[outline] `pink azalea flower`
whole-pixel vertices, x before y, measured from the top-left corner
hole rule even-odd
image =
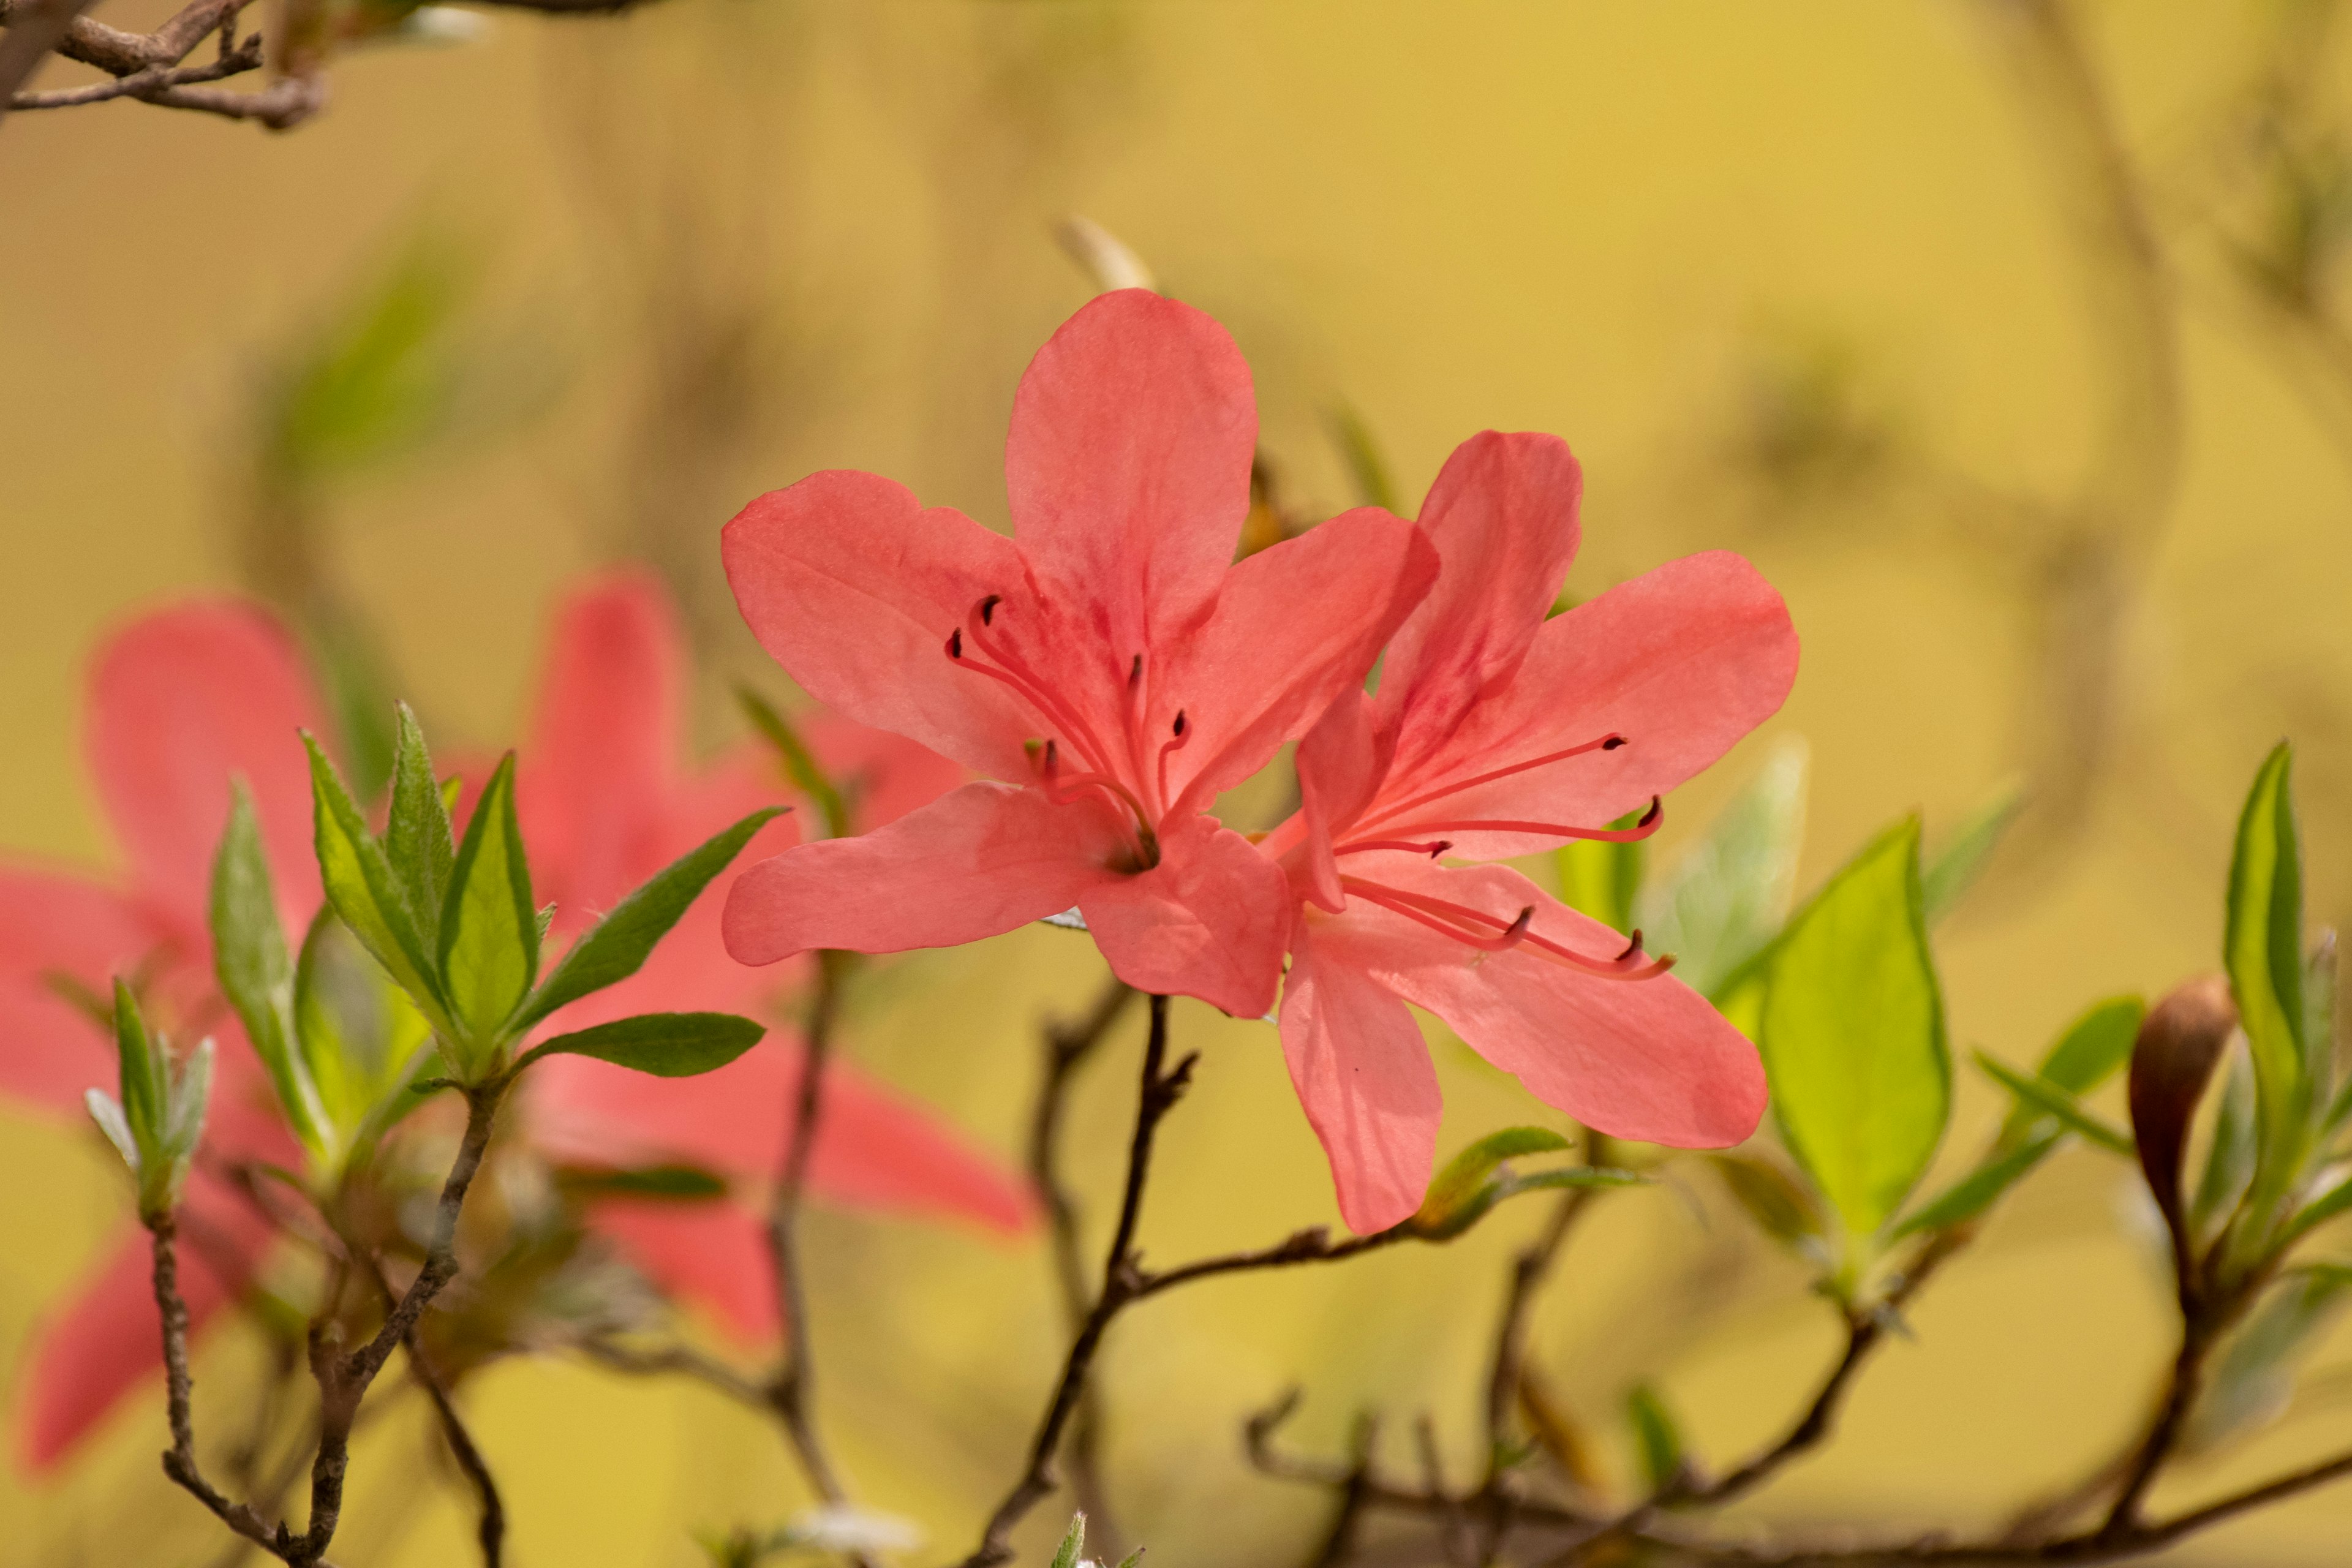
[[[518,803],[541,896],[558,903],[553,940],[566,940],[664,865],[778,795],[775,763],[762,747],[745,745],[694,775],[680,768],[685,681],[681,642],[667,598],[645,579],[616,575],[574,595],[560,612],[532,737],[519,763]],[[586,1057],[546,1058],[524,1081],[532,1143],[550,1159],[609,1167],[691,1162],[745,1182],[749,1198],[776,1172],[786,1145],[803,1045],[787,1031],[780,1030],[730,1067],[693,1079],[656,1080]],[[1025,1227],[1034,1214],[1029,1193],[924,1110],[835,1059],[827,1066],[824,1110],[810,1156],[809,1183],[815,1195],[872,1209],[965,1218],[1007,1234]],[[595,1224],[642,1271],[676,1295],[698,1300],[747,1341],[772,1334],[776,1321],[761,1216],[751,1204],[607,1199],[595,1205]],[[671,1009],[762,1012],[777,979],[732,962],[719,941],[719,899],[705,895],[630,982],[563,1010],[550,1027],[568,1030],[634,1013]],[[961,783],[961,769],[913,743],[824,718],[807,726],[807,740],[830,775],[846,784],[862,824],[880,826]],[[772,822],[754,843],[780,850],[797,837],[797,813]]]
[[[82,1089],[113,1081],[112,1045],[60,984],[102,994],[114,973],[142,975],[156,1022],[178,1037],[223,1037],[205,1153],[185,1193],[184,1284],[198,1330],[236,1300],[277,1237],[221,1168],[254,1160],[297,1166],[302,1158],[235,1017],[214,993],[206,912],[209,867],[236,774],[250,784],[290,931],[300,931],[318,905],[307,763],[294,731],[318,725],[320,709],[292,646],[263,614],[243,605],[204,603],[143,617],[100,652],[90,686],[90,768],[131,866],[121,879],[0,868],[0,1095],[80,1122]],[[695,776],[677,765],[681,655],[666,604],[645,584],[621,578],[590,587],[562,610],[520,797],[541,890],[560,901],[560,935],[575,932],[654,869],[780,793],[749,748]],[[781,1033],[720,1073],[696,1079],[652,1080],[580,1058],[550,1058],[528,1078],[525,1135],[548,1157],[611,1165],[690,1160],[759,1181],[782,1153],[799,1045]],[[913,1105],[836,1066],[810,1173],[817,1195],[871,1207],[960,1215],[1004,1231],[1027,1222],[1027,1193]],[[144,1234],[130,1226],[42,1333],[18,1401],[18,1450],[29,1468],[51,1467],[124,1394],[151,1382],[161,1363]],[[596,1205],[594,1225],[657,1284],[749,1335],[774,1323],[756,1216],[745,1205],[609,1201]],[[751,1009],[759,999],[718,941],[719,899],[706,896],[630,982],[565,1011],[558,1028],[636,1011]],[[961,770],[908,743],[832,721],[812,726],[812,743],[830,767],[868,783],[864,797],[877,821],[954,785]],[[793,842],[792,816],[762,835],[773,847]]]
[[[1438,583],[1388,647],[1377,695],[1349,692],[1300,745],[1303,810],[1265,839],[1265,852],[1282,857],[1299,891],[1280,1027],[1293,1083],[1330,1161],[1344,1218],[1359,1233],[1388,1227],[1417,1208],[1431,1172],[1441,1108],[1437,1079],[1408,1002],[1432,1012],[1544,1102],[1607,1134],[1679,1147],[1725,1147],[1750,1134],[1765,1107],[1765,1080],[1754,1048],[1701,998],[1615,931],[1569,909],[1507,867],[1444,868],[1441,858],[1502,858],[1578,838],[1641,837],[1656,826],[1658,797],[1707,765],[1780,706],[1797,670],[1798,644],[1781,599],[1741,557],[1717,552],[1668,563],[1555,618],[1546,619],[1579,542],[1580,469],[1554,437],[1485,433],[1457,449],[1434,484],[1418,521],[1444,562]],[[1612,831],[1601,826],[1648,802],[1641,826]]]
[[[877,952],[963,943],[1076,906],[1114,972],[1142,990],[1192,994],[1238,1016],[1261,1015],[1274,1001],[1290,916],[1280,870],[1208,813],[1218,793],[1247,778],[1362,675],[1374,652],[1425,588],[1433,564],[1414,530],[1376,509],[1352,512],[1236,564],[1231,559],[1247,509],[1256,421],[1249,372],[1223,328],[1195,310],[1139,289],[1101,296],[1075,315],[1033,360],[1016,396],[1007,449],[1011,540],[868,473],[824,471],[755,500],[726,528],[722,551],[740,608],[770,653],[815,698],[854,720],[915,740],[984,775],[878,832],[799,847],[746,871],[729,897],[724,930],[730,952],[754,965],[822,947]]]

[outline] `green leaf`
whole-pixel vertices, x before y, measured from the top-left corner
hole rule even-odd
[[[2194,1233],[2202,1234],[2213,1229],[2242,1200],[2250,1187],[2256,1158],[2255,1090],[2251,1062],[2245,1052],[2231,1052],[2204,1166],[2189,1211]]]
[[[1081,1510],[1074,1514],[1053,1560],[1052,1568],[1076,1568],[1082,1560],[1085,1534],[1086,1516]]]
[[[136,1139],[131,1131],[122,1109],[116,1100],[96,1087],[85,1090],[84,1100],[87,1110],[102,1133],[123,1159],[135,1180],[141,1173],[142,1158]]]
[[[144,1161],[150,1163],[162,1142],[165,1089],[160,1067],[160,1052],[149,1034],[134,994],[121,977],[114,981],[113,1020],[118,1052],[119,1101],[129,1131]]]
[[[724,1197],[730,1190],[725,1179],[699,1167],[683,1164],[668,1164],[614,1170],[575,1170],[563,1173],[562,1185],[585,1198],[609,1195],[684,1202],[701,1202]]]
[[[243,1025],[296,1133],[315,1156],[329,1157],[334,1138],[317,1088],[298,1048],[293,1003],[294,973],[280,923],[276,896],[255,810],[242,779],[234,784],[230,816],[214,862],[210,898],[210,918],[217,982]]]
[[[1774,1161],[1752,1154],[1733,1152],[1708,1155],[1708,1161],[1724,1181],[1727,1190],[1758,1226],[1774,1240],[1818,1263],[1825,1260],[1828,1226],[1816,1195]]]
[[[184,1169],[200,1142],[206,1117],[215,1059],[215,1043],[207,1037],[190,1054],[172,1085],[166,1125],[164,1129],[164,1151]]]
[[[310,756],[315,809],[315,847],[323,887],[330,905],[360,942],[437,1026],[442,1020],[444,997],[429,950],[382,847],[371,832],[332,764],[312,736],[303,733]]]
[[[2045,1058],[2039,1072],[2042,1079],[2077,1097],[2091,1092],[2127,1063],[2147,1010],[2144,1001],[2137,995],[2122,995],[2096,1002],[2065,1029]]]
[[[1645,847],[1642,841],[1573,840],[1554,853],[1564,903],[1622,933],[1632,931],[1633,902],[1643,877]],[[1647,806],[1627,813],[1607,825],[1612,830],[1625,830],[1637,825],[1647,812]]]
[[[294,1008],[299,1046],[328,1115],[349,1147],[387,1106],[396,1106],[417,1058],[430,1043],[431,1026],[406,996],[367,955],[330,909],[320,910],[307,934],[296,967]]]
[[[2057,1144],[2060,1137],[2054,1132],[2047,1132],[1993,1154],[1901,1221],[1890,1235],[1889,1240],[1898,1240],[1914,1234],[1949,1228],[1973,1220],[1991,1207],[2011,1187],[2037,1166]]]
[[[1772,963],[1761,1014],[1760,1046],[1781,1128],[1792,1152],[1853,1237],[1871,1236],[1895,1211],[1931,1162],[1950,1113],[1950,1065],[1942,999],[1927,938],[1917,858],[1919,823],[1913,817],[1881,836],[1836,875],[1789,927]]]
[[[766,1031],[754,1020],[720,1013],[684,1013],[634,1016],[551,1038],[526,1053],[516,1065],[518,1070],[550,1054],[572,1054],[591,1057],[660,1077],[695,1076],[727,1065],[756,1043]]]
[[[751,814],[669,865],[636,889],[573,943],[517,1018],[514,1026],[518,1033],[569,1003],[631,976],[709,883],[782,808],[768,808]]]
[[[2258,1152],[2252,1204],[2263,1211],[2292,1184],[2301,1166],[2307,1142],[2313,1080],[2304,1038],[2301,854],[2291,790],[2291,750],[2284,742],[2267,757],[2254,782],[2240,821],[2230,879],[2224,952],[2225,965],[2252,1055],[2256,1086]]]
[[[470,1045],[479,1053],[496,1046],[536,978],[539,958],[538,926],[529,868],[514,803],[514,754],[506,754],[479,798],[453,866],[441,919],[439,967],[451,1011]]]
[[[1949,833],[1926,860],[1923,875],[1923,903],[1929,924],[1938,924],[1948,917],[1984,872],[2007,829],[2013,824],[2023,804],[2022,787],[2012,784],[2000,790]]]
[[[1486,1135],[1459,1153],[1433,1180],[1418,1212],[1404,1223],[1417,1237],[1433,1241],[1451,1239],[1467,1230],[1501,1201],[1523,1192],[1556,1188],[1597,1188],[1644,1184],[1645,1179],[1632,1173],[1602,1167],[1575,1166],[1528,1173],[1513,1171],[1506,1162],[1520,1155],[1564,1151],[1572,1146],[1563,1135],[1542,1128],[1518,1127]]]
[[[2296,1370],[2343,1311],[2352,1276],[2341,1268],[2324,1265],[2288,1271],[2231,1335],[2213,1362],[2202,1393],[2182,1437],[2185,1454],[2208,1454],[2265,1426],[2285,1411],[2292,1395]]]
[[[2333,1185],[2324,1189],[2297,1213],[2284,1232],[2282,1245],[2294,1240],[2319,1226],[2352,1209],[2352,1173],[2347,1173]]]
[[[1654,1388],[1645,1383],[1635,1387],[1628,1396],[1627,1408],[1628,1420],[1633,1435],[1644,1492],[1654,1496],[1668,1488],[1683,1475],[1686,1466],[1686,1450],[1678,1425]]]
[[[2085,1140],[2129,1158],[2137,1152],[2132,1136],[2082,1107],[2072,1094],[2037,1076],[2023,1073],[1981,1050],[1975,1052],[1976,1065],[2014,1096],[2021,1105],[2053,1119]]]
[[[748,686],[737,686],[738,701],[753,725],[776,752],[788,779],[819,810],[825,837],[845,837],[854,832],[845,799],[797,731],[778,709]]]
[[[396,707],[396,729],[391,776],[391,795],[384,841],[386,855],[428,945],[437,945],[439,920],[454,864],[453,829],[422,733],[412,710],[403,702]]]
[[[1664,876],[1652,878],[1633,903],[1632,923],[1643,931],[1650,951],[1676,954],[1675,975],[1705,995],[1769,945],[1785,923],[1794,892],[1797,856],[1802,841],[1809,752],[1801,739],[1790,736],[1780,742],[1753,780],[1717,814],[1700,840],[1690,847]]]

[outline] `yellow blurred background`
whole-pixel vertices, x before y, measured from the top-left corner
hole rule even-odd
[[[2346,47],[2311,0],[1677,0],[1636,5],[1559,0],[666,0],[619,18],[551,22],[504,12],[464,47],[372,50],[339,63],[330,112],[284,137],[127,103],[6,121],[0,160],[0,847],[91,865],[111,856],[79,762],[79,668],[99,637],[140,606],[239,583],[254,387],[280,349],[429,232],[481,270],[465,332],[529,395],[326,497],[325,563],[445,745],[501,742],[520,722],[545,607],[572,574],[623,554],[652,558],[685,589],[712,670],[753,667],[716,572],[715,530],[748,497],[820,467],[866,467],[1001,523],[1001,434],[1024,358],[1091,290],[1051,229],[1083,212],[1234,331],[1253,365],[1279,494],[1306,516],[1356,501],[1330,416],[1351,408],[1380,443],[1409,509],[1455,441],[1486,426],[1564,434],[1588,470],[1580,595],[1698,548],[1743,549],[1789,596],[1806,655],[1782,718],[1669,804],[1664,858],[1789,731],[1813,749],[1807,886],[1902,812],[1947,826],[2015,777],[2034,803],[1995,874],[1938,940],[1956,1044],[2027,1058],[2088,1000],[2214,967],[2235,805],[2268,745],[2295,740],[2315,921],[2352,908],[2352,373],[2326,293],[2329,207],[2299,228],[2294,141],[2352,113]],[[1864,1379],[1837,1444],[1747,1506],[1757,1519],[1907,1527],[1984,1521],[2100,1459],[2137,1423],[2168,1343],[2164,1282],[2132,1228],[2120,1165],[2072,1150],[2032,1183]],[[1486,1329],[1533,1204],[1446,1249],[1397,1249],[1349,1267],[1203,1287],[1137,1310],[1107,1352],[1118,1523],[1160,1566],[1298,1562],[1326,1504],[1244,1469],[1241,1417],[1300,1383],[1297,1441],[1336,1453],[1356,1409],[1431,1415],[1469,1478]],[[959,1555],[1005,1484],[1059,1352],[1043,1247],[824,1213],[810,1231],[824,1409],[858,1493]],[[1834,1323],[1791,1267],[1711,1244],[1696,1179],[1609,1202],[1541,1308],[1537,1352],[1622,1468],[1612,1415],[1633,1382],[1654,1378],[1715,1458],[1776,1433],[1833,1352]],[[494,1366],[468,1393],[524,1564],[694,1563],[689,1530],[780,1521],[804,1500],[770,1431],[707,1394],[547,1361]],[[1083,939],[1044,929],[902,963],[854,1011],[848,1049],[1013,1158],[1044,1019],[1093,994],[1100,963]],[[1178,1005],[1179,1043],[1206,1050],[1196,1093],[1168,1124],[1145,1244],[1162,1261],[1337,1221],[1320,1155],[1286,1084],[1274,1031]],[[0,1563],[208,1563],[226,1539],[160,1476],[161,1400],[142,1400],[50,1479],[0,1471]],[[0,1388],[126,1203],[99,1141],[0,1109]],[[377,1568],[465,1561],[469,1519],[411,1395],[361,1443],[339,1563]],[[2320,1565],[2352,1561],[2352,1489],[2257,1516],[2166,1562]],[[2249,1478],[2345,1440],[2341,1333],[2288,1419],[2168,1496]],[[1070,1148],[1099,1212],[1123,1152],[1134,1040],[1085,1078]],[[1542,1110],[1462,1052],[1444,1050],[1447,1150]],[[258,1363],[232,1335],[199,1360],[198,1419]],[[1966,1072],[1948,1165],[1971,1152],[2000,1107]],[[104,19],[142,26],[163,11],[123,0]]]

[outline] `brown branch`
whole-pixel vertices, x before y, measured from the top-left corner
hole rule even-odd
[[[389,1310],[376,1335],[353,1352],[338,1355],[321,1326],[313,1324],[310,1345],[310,1368],[320,1391],[320,1436],[311,1468],[311,1499],[307,1529],[298,1536],[283,1521],[272,1528],[248,1505],[228,1500],[203,1476],[194,1449],[190,1375],[186,1362],[187,1309],[177,1287],[175,1226],[169,1214],[149,1222],[154,1239],[154,1289],[162,1317],[173,1445],[162,1460],[167,1475],[203,1502],[230,1528],[296,1568],[323,1568],[323,1556],[339,1522],[351,1435],[365,1394],[394,1348],[406,1343],[425,1307],[458,1272],[455,1238],[464,1200],[488,1146],[499,1103],[509,1080],[500,1079],[466,1089],[469,1115],[460,1145],[438,1199],[433,1237],[422,1269]]]
[[[1124,1192],[1117,1228],[1104,1261],[1099,1291],[1066,1358],[1064,1367],[1031,1446],[1025,1468],[989,1520],[976,1548],[962,1568],[992,1568],[1013,1558],[1010,1532],[1034,1505],[1055,1489],[1055,1460],[1067,1426],[1077,1406],[1093,1359],[1113,1318],[1136,1297],[1140,1261],[1134,1246],[1157,1127],[1186,1089],[1198,1054],[1186,1055],[1172,1069],[1166,1069],[1168,998],[1154,994],[1150,999],[1150,1026]]]
[[[1075,1072],[1101,1045],[1136,992],[1114,974],[1079,1018],[1049,1026],[1044,1033],[1043,1074],[1030,1121],[1026,1163],[1032,1188],[1045,1213],[1066,1332],[1075,1337],[1082,1329],[1090,1307],[1078,1204],[1060,1173],[1058,1153],[1060,1127]],[[1107,1561],[1115,1559],[1118,1533],[1108,1505],[1099,1457],[1104,1422],[1099,1388],[1090,1383],[1082,1392],[1066,1450],[1073,1490]]]
[[[46,58],[63,41],[75,22],[93,0],[21,0],[0,16],[6,29],[0,32],[0,119],[5,119],[22,83],[30,78]]]
[[[587,1358],[607,1370],[637,1376],[679,1375],[699,1383],[730,1399],[756,1410],[773,1412],[766,1388],[719,1361],[683,1344],[672,1344],[648,1351],[603,1339],[583,1341],[576,1348]]]
[[[1536,1299],[1578,1220],[1599,1193],[1597,1187],[1572,1188],[1559,1194],[1541,1235],[1516,1257],[1491,1358],[1485,1415],[1490,1455],[1489,1482],[1496,1480],[1509,1437],[1509,1416],[1516,1402],[1525,1363],[1528,1317]],[[1584,1154],[1588,1167],[1606,1163],[1607,1135],[1588,1129]]]
[[[1339,1466],[1286,1454],[1276,1447],[1275,1436],[1299,1408],[1300,1394],[1295,1388],[1248,1418],[1244,1426],[1244,1453],[1254,1470],[1271,1479],[1330,1489],[1353,1489],[1362,1508],[1378,1508],[1431,1517],[1456,1516],[1473,1504],[1476,1494],[1454,1494],[1431,1486],[1408,1487],[1382,1479],[1366,1451],[1347,1466]],[[1531,1522],[1594,1531],[1610,1522],[1541,1500],[1523,1500],[1516,1505],[1519,1516]]]
[[[506,1523],[502,1500],[488,1464],[457,1411],[449,1390],[427,1357],[413,1327],[405,1340],[408,1365],[434,1408],[446,1447],[477,1496],[478,1510],[477,1537],[485,1568],[500,1568]]]
[[[79,106],[124,97],[150,99],[162,90],[191,84],[213,81],[257,68],[263,62],[263,42],[256,34],[215,62],[193,67],[152,66],[116,79],[79,88],[42,92],[17,92],[8,106],[14,110],[50,110]]]

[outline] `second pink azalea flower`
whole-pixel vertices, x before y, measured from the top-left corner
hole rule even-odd
[[[724,561],[744,617],[776,660],[820,701],[858,721],[909,737],[987,775],[877,833],[801,847],[751,868],[733,885],[724,920],[729,951],[755,965],[821,947],[873,952],[969,942],[1076,906],[1114,972],[1140,990],[1191,994],[1238,1016],[1258,1016],[1273,1004],[1290,922],[1281,870],[1208,813],[1217,795],[1255,773],[1360,676],[1432,579],[1434,559],[1412,526],[1375,509],[1351,512],[1234,565],[1231,560],[1246,512],[1257,419],[1248,370],[1224,331],[1200,311],[1143,290],[1124,290],[1087,304],[1039,352],[1019,387],[1006,454],[1013,540],[868,473],[824,472],[752,502],[724,531]]]
[[[1567,908],[1508,868],[1442,866],[1440,860],[1529,854],[1574,838],[1641,837],[1657,824],[1659,797],[1707,765],[1780,707],[1793,681],[1799,647],[1782,600],[1742,558],[1719,552],[1671,562],[1558,616],[1547,618],[1579,542],[1580,468],[1557,437],[1486,433],[1458,448],[1433,486],[1418,521],[1444,561],[1437,584],[1388,647],[1377,693],[1343,695],[1300,745],[1303,810],[1266,839],[1300,891],[1280,1028],[1293,1083],[1329,1159],[1344,1218],[1359,1233],[1386,1228],[1414,1212],[1429,1181],[1441,1111],[1438,1080],[1407,1002],[1429,1010],[1547,1104],[1611,1135],[1683,1147],[1727,1146],[1752,1133],[1766,1103],[1765,1079],[1754,1047],[1701,998],[1617,932]],[[1612,830],[1604,825],[1648,805],[1639,826]]]

